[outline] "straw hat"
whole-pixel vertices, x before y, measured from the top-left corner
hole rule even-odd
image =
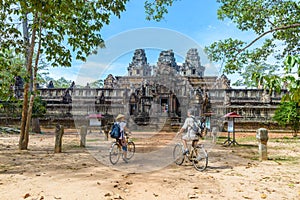
[[[116,118],[116,120],[118,120],[122,118],[125,118],[125,115],[121,114],[119,114]]]

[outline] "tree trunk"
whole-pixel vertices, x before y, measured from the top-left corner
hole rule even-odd
[[[54,153],[61,153],[62,149],[62,139],[64,132],[64,127],[61,125],[57,124],[56,126],[55,133],[55,144]]]
[[[19,145],[19,149],[22,150],[26,150],[28,146],[29,136],[29,134],[25,132],[26,121],[27,117],[28,103],[28,94],[29,84],[27,83],[25,83],[24,90],[24,94],[22,114],[21,125],[20,132]]]
[[[37,52],[35,60],[35,64],[34,64],[32,80],[33,90],[31,94],[29,106],[27,118],[27,124],[25,131],[27,130],[29,133],[29,128],[30,120],[32,121],[36,121],[37,123],[35,128],[32,122],[32,131],[38,133],[42,132],[41,131],[40,127],[39,120],[38,118],[33,118],[32,120],[32,112],[34,101],[35,95],[36,97],[37,87],[37,75],[39,59],[41,46],[41,18],[39,18],[39,27],[38,36],[39,40],[38,45]],[[36,19],[38,16],[39,15],[36,15]],[[32,58],[31,59],[32,61]]]
[[[34,100],[35,95],[35,91],[31,94],[30,98],[30,102],[28,105],[28,95],[30,84],[32,84],[32,81],[27,80],[25,84],[24,91],[24,97],[22,110],[21,131],[20,130],[19,149],[21,150],[25,150],[28,148],[29,136],[29,131],[32,113],[33,102]],[[32,74],[32,64],[34,49],[36,42],[35,43],[36,38],[37,26],[35,26],[38,18],[38,14],[36,11],[33,21],[33,26],[34,24],[32,31],[31,41],[29,41],[29,35],[28,31],[29,29],[27,22],[27,15],[24,16],[23,30],[24,36],[24,41],[25,45],[27,48],[25,55],[26,57],[26,61],[27,77],[31,78]],[[38,54],[36,59],[36,63],[35,67],[37,68],[37,61],[39,58],[39,49],[38,50]],[[40,44],[41,40],[39,36],[39,47],[40,49]],[[35,89],[36,91],[35,85],[34,83],[34,91]],[[41,24],[38,25],[41,26]]]
[[[32,132],[37,133],[41,133],[40,122],[39,123],[39,118],[32,118],[32,124],[31,122],[32,128]]]
[[[24,86],[22,111],[22,115],[20,131],[19,145],[19,149],[22,150],[23,150],[27,149],[29,137],[29,135],[25,133],[25,129],[27,116],[28,102],[28,97],[29,83],[26,81]],[[29,38],[29,34],[28,30],[29,30],[27,18],[27,14],[25,14],[23,20],[22,27],[23,25],[23,31],[24,45],[26,46],[25,57],[25,65],[26,69],[28,68],[29,58],[29,49],[30,45]]]
[[[29,103],[28,107],[28,111],[27,116],[25,128],[25,133],[29,135],[30,126],[31,122],[32,112],[34,100],[35,95],[31,94]],[[28,141],[27,142],[28,144]]]

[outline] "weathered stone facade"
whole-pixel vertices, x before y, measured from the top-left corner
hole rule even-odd
[[[204,75],[205,67],[203,66],[201,66],[200,57],[198,53],[197,49],[193,48],[187,52],[187,55],[185,61],[180,69],[180,74],[183,76],[190,76],[203,77]]]
[[[127,69],[128,71],[128,75],[131,76],[151,76],[152,72],[152,68],[150,66],[148,62],[147,64],[147,58],[144,49],[137,49],[136,51],[135,49],[134,55],[132,61],[129,65]]]
[[[185,61],[181,66],[177,64],[172,50],[162,51],[159,56],[156,66],[150,66],[148,62],[145,50],[141,49],[137,49],[134,53],[132,60],[127,68],[128,72],[128,76],[114,76],[110,74],[104,81],[104,86],[101,88],[78,88],[74,87],[66,89],[58,88],[45,88],[39,89],[40,95],[43,99],[47,101],[47,115],[42,119],[45,123],[52,124],[58,121],[62,123],[65,121],[71,123],[73,118],[77,124],[86,123],[88,114],[95,113],[100,113],[112,117],[120,113],[125,114],[130,121],[130,125],[134,128],[141,127],[148,124],[147,128],[160,130],[163,126],[174,127],[178,127],[186,116],[186,110],[193,107],[195,116],[203,116],[209,113],[212,114],[212,125],[223,129],[225,119],[221,117],[227,113],[235,111],[243,117],[237,120],[236,130],[255,130],[259,127],[264,127],[274,129],[280,129],[272,120],[272,116],[282,97],[286,91],[284,90],[279,94],[274,92],[269,95],[269,92],[262,89],[234,89],[230,87],[230,80],[224,75],[219,77],[215,76],[204,76],[205,71],[205,67],[201,65],[200,58],[196,49],[190,49],[187,53]],[[7,119],[7,115],[2,114],[2,119]]]

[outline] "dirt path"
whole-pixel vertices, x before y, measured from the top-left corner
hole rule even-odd
[[[42,135],[31,135],[29,151],[17,151],[18,135],[0,135],[0,198],[5,200],[24,199],[63,199],[69,200],[78,199],[185,199],[293,199],[300,199],[300,176],[299,171],[300,143],[299,139],[287,143],[284,139],[269,143],[269,156],[272,160],[261,162],[255,160],[256,150],[255,141],[245,141],[241,146],[233,147],[224,147],[216,144],[209,152],[209,166],[205,172],[197,172],[190,163],[186,162],[181,166],[171,164],[158,170],[139,173],[125,171],[121,172],[99,162],[87,149],[79,148],[79,135],[68,131],[63,138],[63,153],[53,154],[54,136],[50,132]],[[137,141],[137,151],[146,150],[145,146],[154,148],[151,142],[153,140],[159,145],[168,143],[167,139],[163,140],[158,137],[151,137],[152,140]],[[127,165],[120,160],[120,166]],[[164,138],[169,135],[165,133]]]

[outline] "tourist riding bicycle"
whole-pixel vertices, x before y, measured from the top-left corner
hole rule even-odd
[[[191,141],[192,139],[192,147],[196,147],[197,143],[198,143],[199,139],[200,136],[197,133],[193,128],[194,124],[196,123],[196,119],[195,118],[192,114],[192,110],[190,108],[187,112],[187,117],[182,127],[177,134],[180,134],[184,132],[185,130],[185,134],[183,134],[182,139],[183,144],[184,146],[184,150],[183,155],[190,153],[187,145],[187,141]]]
[[[118,138],[116,138],[117,142],[122,146],[123,156],[122,155],[123,160],[127,163],[128,162],[127,155],[127,149],[126,134],[127,134],[131,133],[129,129],[126,127],[125,116],[126,115],[120,114],[116,117],[116,121],[115,123],[119,124],[121,133],[121,136]]]
[[[197,144],[199,140],[199,138],[203,136],[202,135],[204,128],[199,125],[192,114],[192,110],[188,110],[187,115],[187,117],[182,127],[178,133],[176,134],[178,135],[182,133],[184,133],[181,139],[182,142],[175,144],[173,151],[173,157],[174,161],[177,165],[181,165],[184,161],[186,159],[192,162],[196,170],[201,171],[205,170],[208,164],[208,155],[203,145],[201,145]],[[192,139],[192,144],[190,149],[190,151],[186,141],[191,141]],[[205,121],[201,120],[201,124]]]

